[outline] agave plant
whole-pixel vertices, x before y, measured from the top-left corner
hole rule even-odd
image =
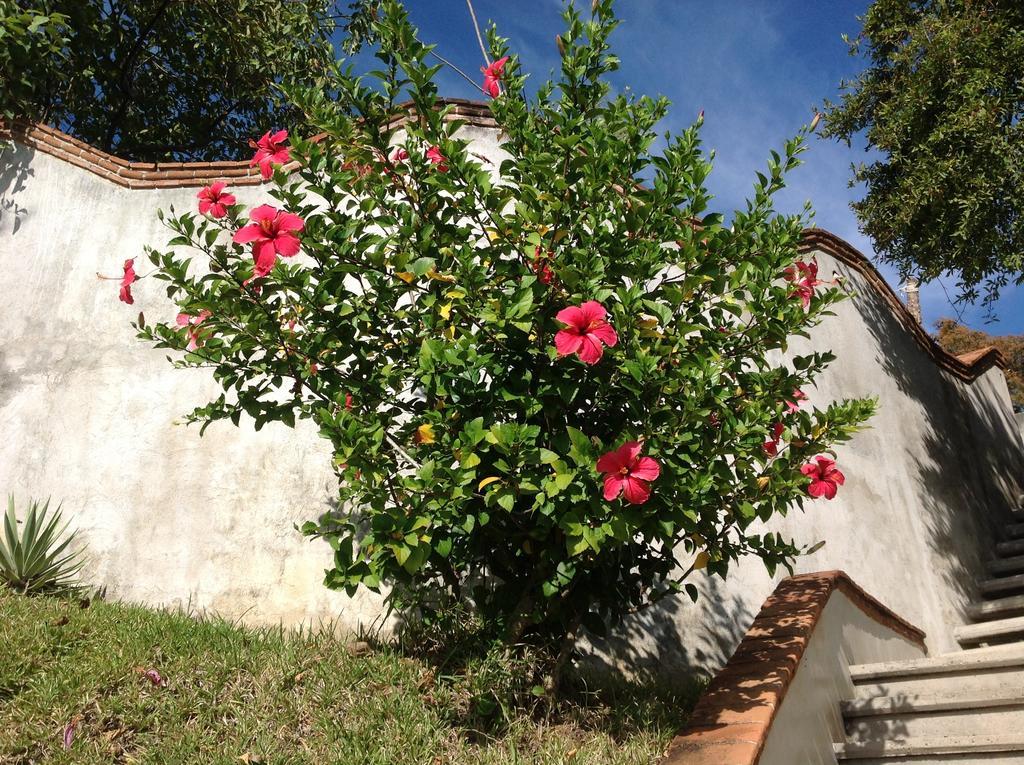
[[[60,505],[51,513],[49,509],[49,499],[42,505],[35,501],[30,503],[19,537],[14,497],[10,495],[4,522],[4,536],[0,541],[0,582],[23,594],[51,594],[78,590],[75,577],[85,562],[82,551],[70,547],[75,538],[75,532],[67,533],[67,523],[62,523],[62,514]]]

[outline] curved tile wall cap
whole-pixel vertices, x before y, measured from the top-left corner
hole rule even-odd
[[[227,180],[234,186],[257,185],[263,183],[258,167],[250,167],[248,160],[203,162],[131,162],[97,149],[57,129],[38,123],[16,120],[11,126],[0,125],[0,138],[8,137],[18,142],[82,168],[126,188],[137,189],[198,187],[215,180]],[[449,108],[447,120],[460,120],[470,125],[495,128],[496,124],[487,105],[463,99],[439,99],[436,109]],[[416,114],[410,101],[396,107],[396,116],[388,126],[395,127],[413,118]],[[290,170],[297,168],[297,163],[291,163],[284,168]],[[321,133],[312,140],[321,138]]]
[[[995,346],[988,346],[967,353],[959,354],[955,356],[960,362],[968,366],[972,366],[976,364],[983,358],[990,357],[994,359],[998,356],[998,361],[993,361],[1003,367],[1005,360],[1001,352]]]
[[[962,380],[970,382],[994,366],[1004,370],[1007,362],[999,350],[994,347],[958,356],[946,352],[913,316],[902,301],[873,265],[867,257],[841,238],[823,229],[811,228],[804,231],[804,239],[800,247],[802,252],[820,251],[829,254],[857,271],[884,298],[901,324],[938,366]]]
[[[834,591],[839,590],[864,614],[924,649],[924,633],[903,619],[860,588],[841,570],[793,576],[783,580],[768,599],[727,664],[715,677],[698,702],[684,730],[673,742],[661,765],[756,765],[775,715],[784,698],[826,604]]]

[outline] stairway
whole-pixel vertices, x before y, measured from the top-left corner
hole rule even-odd
[[[841,706],[847,734],[846,742],[834,745],[837,761],[854,765],[895,765],[900,762],[915,765],[1024,765],[1024,510],[1015,510],[996,547],[996,558],[988,563],[988,577],[977,584],[981,599],[967,609],[970,622],[954,632],[962,651],[914,660],[852,666],[850,670],[856,694]]]

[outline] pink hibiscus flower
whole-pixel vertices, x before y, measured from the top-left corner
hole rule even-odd
[[[235,196],[229,193],[224,193],[226,183],[219,181],[201,189],[197,194],[199,200],[198,207],[200,214],[209,215],[214,218],[223,218],[227,213],[227,206],[235,204],[236,200]]]
[[[197,315],[193,316],[186,313],[179,313],[176,318],[176,323],[179,327],[183,327],[187,328],[187,335],[189,339],[187,350],[193,351],[202,346],[205,339],[198,327],[213,314],[208,310],[203,310]]]
[[[145,678],[150,681],[151,684],[158,687],[165,687],[167,683],[166,679],[162,677],[159,671],[154,668],[145,670],[142,674]]]
[[[774,423],[772,430],[772,438],[763,443],[762,448],[765,454],[770,457],[776,456],[778,452],[778,447],[784,428],[783,423]]]
[[[643,504],[650,496],[650,483],[659,477],[660,467],[656,460],[647,456],[639,456],[643,445],[638,441],[627,442],[617,449],[601,456],[596,463],[596,470],[605,474],[603,495],[606,500],[612,501],[622,493],[630,504]]]
[[[66,750],[70,749],[75,737],[75,730],[79,722],[80,716],[76,715],[70,722],[65,725],[63,732],[63,748]]]
[[[815,288],[824,282],[817,279],[818,263],[813,259],[810,263],[799,261],[784,270],[783,275],[786,280],[795,284],[791,296],[799,296],[805,310],[808,309],[815,292]]]
[[[560,357],[576,353],[583,362],[590,365],[596,364],[603,356],[603,346],[615,346],[617,342],[617,333],[605,320],[608,311],[597,301],[588,301],[579,306],[571,306],[560,311],[555,317],[567,327],[558,331],[554,338],[557,351]]]
[[[134,269],[134,258],[124,260],[123,269],[123,277],[120,283],[119,299],[123,302],[130,305],[134,303],[131,286],[138,278]]]
[[[239,230],[232,239],[237,244],[253,243],[254,272],[252,278],[260,278],[266,276],[276,263],[278,254],[282,257],[291,257],[299,253],[300,245],[297,234],[304,229],[304,221],[298,215],[277,209],[269,205],[262,205],[251,210],[250,223]]]
[[[390,156],[390,161],[395,164],[406,161],[408,159],[409,155],[406,149],[400,146],[395,148],[395,149]]]
[[[268,131],[257,141],[250,140],[250,146],[256,150],[254,155],[250,162],[250,166],[259,166],[263,179],[269,179],[273,172],[273,165],[283,165],[290,160],[290,150],[282,144],[288,139],[288,133],[285,129],[272,133]]]
[[[785,402],[787,414],[792,414],[799,411],[799,401],[807,399],[807,396],[799,389],[794,389],[792,395],[792,399]]]
[[[836,495],[838,486],[844,484],[845,476],[835,466],[835,461],[827,457],[819,456],[801,467],[801,473],[811,478],[811,482],[807,489],[809,495],[814,498],[824,497],[829,500],[833,499]]]
[[[509,57],[505,56],[480,69],[484,75],[484,80],[482,88],[490,97],[497,98],[500,94],[500,90],[499,83],[503,75],[503,71]]]
[[[429,161],[436,166],[436,169],[440,172],[445,173],[449,169],[446,158],[441,152],[438,146],[432,146],[426,151],[426,156]]]

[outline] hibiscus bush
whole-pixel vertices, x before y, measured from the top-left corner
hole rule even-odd
[[[804,131],[771,156],[746,206],[728,217],[709,210],[709,160],[699,141],[702,118],[677,135],[657,136],[666,100],[613,93],[607,80],[618,64],[607,43],[616,24],[609,0],[596,1],[589,19],[568,8],[558,78],[529,92],[516,56],[491,29],[489,63],[480,82],[497,123],[501,157],[486,158],[437,94],[438,63],[394,0],[373,23],[380,66],[362,77],[339,63],[330,91],[290,91],[290,97],[325,134],[314,141],[290,140],[284,131],[270,131],[253,145],[276,203],[245,210],[221,184],[200,191],[197,209],[164,216],[175,235],[167,249],[148,256],[181,314],[162,323],[137,323],[141,339],[182,352],[177,365],[208,368],[224,392],[190,416],[203,427],[223,419],[242,425],[311,420],[333,447],[340,509],[305,524],[304,532],[326,539],[335,550],[327,587],[384,589],[393,604],[425,617],[448,603],[470,610],[499,639],[565,653],[581,626],[599,634],[629,614],[682,591],[698,596],[688,577],[699,568],[723,577],[742,556],[757,556],[771,569],[790,565],[802,548],[762,524],[816,497],[832,498],[844,479],[830,451],[871,414],[872,401],[814,402],[812,382],[833,358],[826,350],[783,358],[790,338],[805,335],[844,294],[841,284],[820,281],[815,262],[801,259],[798,251],[808,214],[779,215],[771,202],[804,148]]]

